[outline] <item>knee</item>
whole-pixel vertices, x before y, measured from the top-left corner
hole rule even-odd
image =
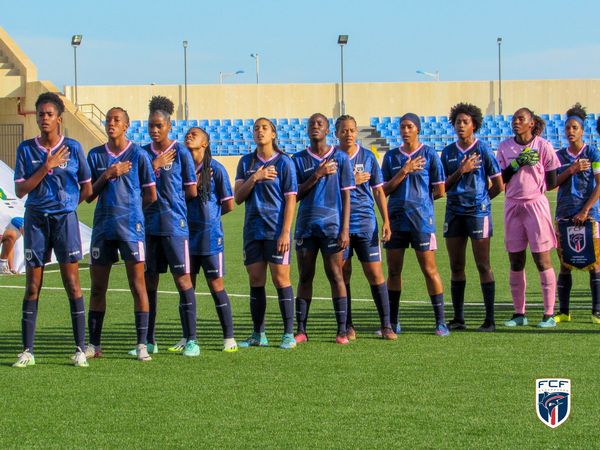
[[[175,281],[177,289],[180,292],[186,291],[192,288],[191,277],[190,279],[189,273],[185,275],[179,276],[175,278]]]
[[[251,286],[264,286],[266,283],[266,274],[264,273],[249,273],[249,282]]]
[[[78,298],[82,295],[80,286],[78,278],[74,276],[69,276],[64,279],[64,286],[66,291],[69,298]]]
[[[484,261],[486,262],[477,261],[476,264],[477,269],[480,275],[484,275],[490,272],[491,271],[491,267],[489,263],[490,262]]]

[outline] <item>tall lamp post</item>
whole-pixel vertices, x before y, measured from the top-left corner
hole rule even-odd
[[[498,69],[499,91],[499,98],[498,102],[499,110],[499,115],[502,115],[502,87],[501,66],[501,49],[502,37],[498,37],[497,39],[498,49]]]
[[[77,48],[81,43],[82,39],[82,35],[78,34],[72,36],[71,44],[73,48],[74,52],[74,85],[75,89],[74,94],[74,98],[76,107],[78,107],[78,92],[77,69],[77,63],[76,52]]]
[[[340,54],[341,60],[340,58],[341,81],[341,100],[340,107],[341,115],[345,115],[345,109],[344,86],[344,69],[343,48],[348,42],[349,35],[339,35],[337,43],[340,45]]]
[[[182,42],[184,54],[184,113],[185,119],[187,122],[188,118],[188,100],[187,77],[187,52],[188,42],[189,41],[185,40]]]
[[[231,72],[219,72],[219,80],[220,84],[223,84],[224,79],[237,75],[245,73],[243,70],[237,70],[239,71]]]
[[[250,56],[255,59],[256,67],[256,84],[259,84],[259,54],[257,53],[252,53]]]

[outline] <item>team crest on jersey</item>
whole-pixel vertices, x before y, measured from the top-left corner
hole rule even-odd
[[[361,173],[364,172],[364,164],[360,163],[362,164],[356,164],[355,166],[355,170],[357,173]]]
[[[93,247],[91,250],[91,254],[93,259],[98,259],[100,256],[100,251],[99,247]]]
[[[569,248],[575,252],[580,253],[585,249],[586,245],[586,238],[585,227],[573,226],[567,228],[567,237]]]
[[[31,261],[33,257],[33,254],[31,249],[25,249],[25,258],[27,261]]]
[[[570,415],[571,405],[571,383],[570,379],[551,378],[549,379],[538,379],[535,381],[536,385],[535,399],[537,416],[543,423],[551,428],[555,428],[565,422]]]
[[[166,171],[170,171],[172,169],[173,165],[173,163],[170,163],[166,165],[161,168]]]
[[[185,228],[186,226],[186,221],[184,219],[180,219],[179,224],[181,228]]]
[[[444,222],[443,227],[443,232],[446,233],[448,232],[449,226],[448,222]]]
[[[222,245],[222,238],[219,237],[217,240],[217,244],[218,246]]]
[[[138,232],[138,233],[142,231],[142,227],[141,223],[137,223],[136,226],[136,232]]]
[[[66,162],[61,163],[58,167],[62,169],[66,169],[68,165],[68,161],[64,161]]]

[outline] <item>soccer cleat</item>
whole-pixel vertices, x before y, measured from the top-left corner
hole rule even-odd
[[[600,324],[600,312],[594,312],[591,316],[591,322],[594,324]]]
[[[196,341],[197,340],[189,340],[186,344],[182,354],[187,357],[196,357],[200,355],[200,348]]]
[[[435,329],[435,333],[436,335],[441,337],[445,337],[450,335],[450,331],[445,323],[438,323]]]
[[[158,353],[158,347],[156,343],[146,343],[147,351],[150,354],[154,354]],[[136,356],[137,354],[137,347],[128,352],[128,354],[132,356]]]
[[[8,262],[6,259],[0,259],[0,273],[5,274],[13,274],[9,267]]]
[[[251,336],[245,340],[240,342],[238,345],[242,348],[255,347],[268,347],[268,340],[265,332],[257,333],[253,332]]]
[[[279,347],[279,348],[284,349],[292,349],[296,347],[297,345],[296,341],[293,334],[291,333],[285,333],[287,334],[283,334],[281,343]]]
[[[566,314],[562,313],[560,313],[555,316],[554,317],[555,322],[558,323],[568,322],[572,321],[572,317],[570,313]]]
[[[395,327],[392,327],[392,331],[397,335],[401,334],[401,328],[400,323],[397,323]],[[382,337],[382,329],[380,328],[374,332],[375,336]]]
[[[226,338],[225,340],[224,338],[224,343],[223,352],[230,353],[237,352],[238,349],[238,345],[234,338]]]
[[[77,351],[72,359],[75,367],[89,367],[89,364],[86,357],[86,353],[85,352],[80,349],[82,348],[77,347]]]
[[[495,332],[496,330],[495,322],[486,320],[481,326],[476,329],[476,331],[481,332]]]
[[[451,319],[447,324],[448,329],[454,331],[460,331],[468,329],[464,321],[460,321],[455,319]]]
[[[544,317],[536,326],[539,328],[552,328],[556,327],[556,322],[553,316],[544,316]]]
[[[294,337],[296,344],[305,343],[308,341],[308,337],[306,333],[304,332],[298,332]]]
[[[22,352],[23,353],[18,354],[18,359],[12,366],[12,367],[17,368],[26,368],[26,367],[35,365],[35,359],[33,354],[27,349]]]
[[[338,334],[336,337],[336,343],[342,345],[348,345],[350,341],[349,340],[346,334]]]
[[[397,340],[398,337],[397,334],[393,331],[391,327],[384,327],[381,331],[381,335],[384,340]]]
[[[348,326],[347,329],[347,333],[346,333],[348,340],[353,341],[357,340],[355,328],[352,326]]]
[[[528,326],[528,320],[526,316],[522,315],[513,315],[513,317],[509,320],[504,322],[504,325],[507,327]]]
[[[98,358],[102,356],[102,351],[100,346],[94,346],[93,344],[89,344],[86,346],[85,355],[87,359],[95,358]]]
[[[179,342],[172,346],[168,348],[168,352],[179,353],[181,353],[184,349],[187,342],[188,341],[184,338],[182,338]]]
[[[152,359],[148,352],[147,346],[144,344],[138,344],[136,348],[136,356],[138,361],[142,361],[144,362],[151,361]]]

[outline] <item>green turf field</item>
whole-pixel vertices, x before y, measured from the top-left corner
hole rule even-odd
[[[63,448],[155,448],[174,447],[239,448],[401,448],[520,447],[524,448],[597,447],[593,435],[600,412],[593,393],[597,388],[599,328],[589,322],[590,297],[586,274],[574,273],[574,321],[550,331],[537,331],[533,326],[510,331],[500,325],[497,333],[483,335],[472,331],[484,319],[478,277],[471,257],[467,269],[467,320],[471,330],[442,339],[433,335],[433,316],[424,283],[413,254],[406,259],[401,319],[404,332],[396,342],[385,342],[371,335],[378,324],[375,308],[369,299],[370,291],[357,266],[353,278],[354,314],[359,339],[345,348],[334,343],[335,323],[330,300],[314,300],[309,323],[310,342],[290,352],[277,349],[281,332],[278,304],[274,299],[269,303],[267,331],[273,347],[245,349],[233,354],[222,354],[220,329],[212,301],[203,284],[199,291],[199,338],[202,349],[200,358],[191,359],[161,351],[150,363],[139,363],[125,354],[135,342],[132,307],[123,266],[114,267],[103,339],[104,358],[92,360],[88,369],[73,368],[68,358],[73,348],[68,306],[58,273],[47,273],[41,300],[36,343],[36,366],[23,371],[10,368],[20,350],[20,321],[24,276],[0,277],[0,448],[24,447]],[[226,287],[232,298],[237,339],[245,338],[251,330],[245,271],[241,263],[242,207],[224,218],[226,233]],[[538,420],[534,408],[534,379],[546,377],[572,378],[572,412],[568,421],[553,431]],[[502,244],[502,200],[495,200],[494,209],[493,265],[497,282],[497,320],[499,324],[511,315],[507,257]],[[158,346],[163,349],[179,340],[178,300],[171,278],[162,278],[158,324]],[[534,325],[542,315],[539,279],[530,258],[528,264],[529,319]],[[450,285],[446,252],[441,241],[438,262],[445,286]],[[328,298],[330,288],[321,274],[315,283],[315,297]],[[91,224],[92,208],[86,205],[80,209],[81,220]],[[438,231],[443,215],[444,201],[438,202]],[[81,269],[82,286],[89,287],[88,271]]]

